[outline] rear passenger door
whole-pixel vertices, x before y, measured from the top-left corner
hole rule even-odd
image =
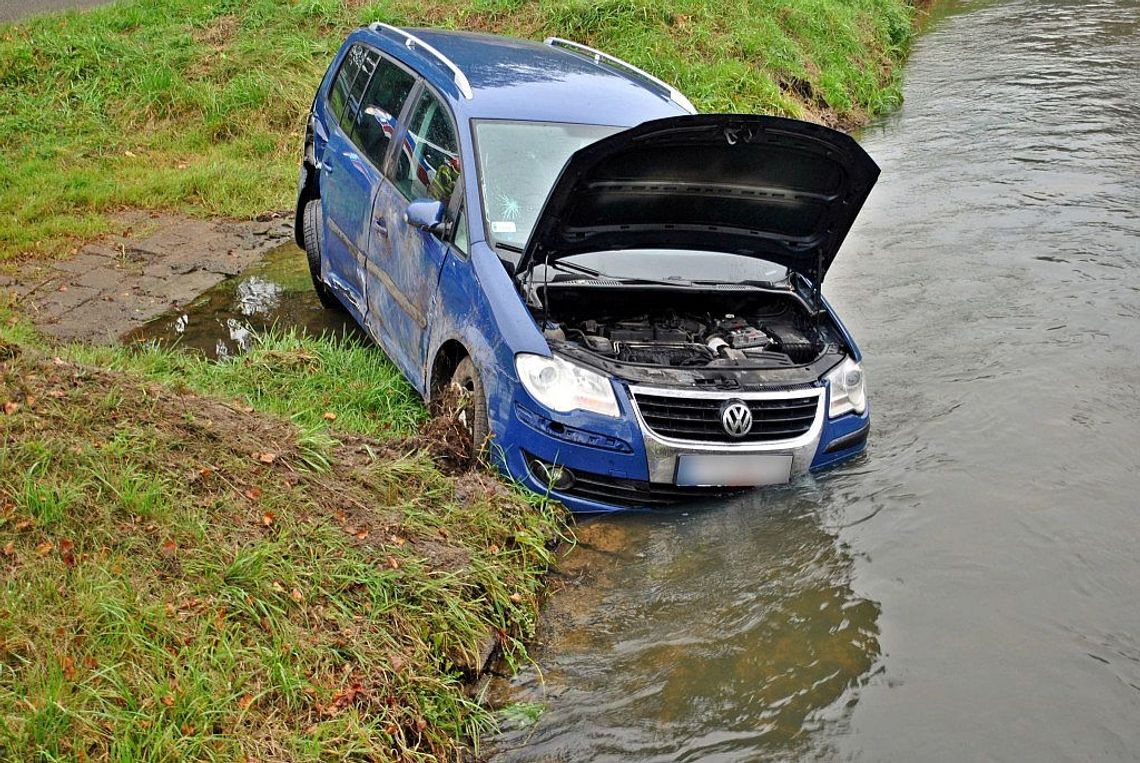
[[[329,138],[322,161],[322,194],[327,230],[324,238],[326,255],[326,279],[353,307],[361,319],[366,317],[367,279],[367,254],[373,235],[374,222],[371,214],[382,177],[381,170],[402,109],[415,83],[415,77],[370,47],[357,44],[350,49],[333,83],[329,98],[330,114],[336,117],[336,124],[330,124]]]
[[[382,323],[393,344],[397,362],[408,377],[421,386],[425,377],[426,348],[428,336],[427,316],[431,315],[441,270],[450,246],[440,235],[415,228],[406,222],[405,215],[410,201],[439,200],[447,207],[457,208],[462,186],[460,178],[462,167],[459,154],[455,122],[447,106],[425,86],[409,112],[406,127],[389,172],[377,194],[373,217],[383,223],[384,235],[370,251],[370,271],[375,262],[375,281],[384,288],[369,295],[369,326]]]

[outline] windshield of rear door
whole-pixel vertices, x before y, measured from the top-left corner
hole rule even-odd
[[[621,127],[564,123],[478,120],[474,121],[480,186],[487,232],[492,243],[521,248],[525,245],[550,190],[570,155],[588,145],[625,128]]]

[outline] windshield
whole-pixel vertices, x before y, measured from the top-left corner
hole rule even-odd
[[[541,122],[517,122],[478,120],[475,125],[480,186],[487,229],[493,243],[521,248],[525,245],[550,190],[570,155],[581,148],[625,128],[610,126]]]

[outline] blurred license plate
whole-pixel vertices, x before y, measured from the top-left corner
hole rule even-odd
[[[675,483],[680,486],[756,486],[788,483],[790,477],[792,455],[786,454],[695,455],[687,454],[678,456]]]

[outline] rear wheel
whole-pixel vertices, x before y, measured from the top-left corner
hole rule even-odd
[[[488,439],[490,433],[485,392],[479,372],[470,357],[466,357],[461,360],[452,377],[451,383],[459,388],[461,396],[455,415],[459,423],[471,436],[475,456],[480,458],[484,455]]]
[[[303,214],[303,235],[306,256],[315,291],[321,304],[327,308],[333,309],[340,308],[340,303],[330,289],[323,281],[321,277],[323,241],[321,235],[322,228],[321,221],[321,203],[319,199],[313,199],[306,203]]]

